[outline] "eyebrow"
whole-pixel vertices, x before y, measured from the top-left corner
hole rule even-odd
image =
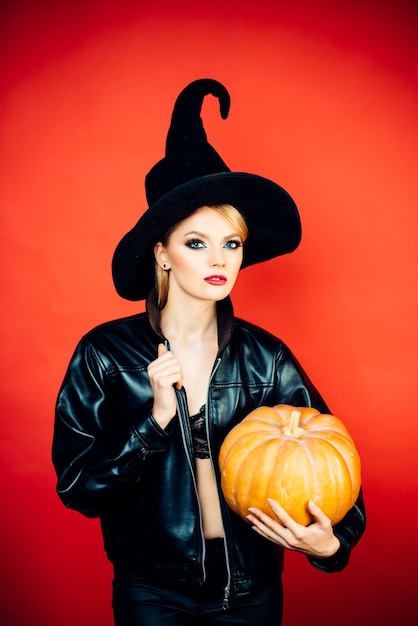
[[[187,237],[192,235],[194,236],[198,236],[204,238],[208,238],[210,237],[206,234],[202,232],[194,230],[184,233],[184,237]],[[239,234],[234,232],[226,236],[224,239],[227,240],[231,238],[236,237],[240,238]]]

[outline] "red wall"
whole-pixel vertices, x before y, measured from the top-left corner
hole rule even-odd
[[[355,623],[410,625],[418,613],[415,528],[417,515],[418,427],[413,401],[416,395],[417,313],[417,12],[412,2],[279,0],[187,2],[90,0],[65,2],[15,0],[3,3],[0,16],[1,274],[2,279],[0,472],[2,477],[0,527],[2,572],[0,619],[7,626],[51,625],[111,626],[111,569],[103,553],[98,522],[64,509],[55,494],[55,478],[50,460],[54,399],[78,337],[97,323],[140,310],[141,306],[119,300],[111,283],[110,262],[115,244],[145,208],[144,175],[162,154],[172,106],[179,91],[191,80],[206,76],[218,79],[229,88],[233,103],[228,121],[219,119],[214,102],[205,102],[204,115],[208,137],[232,169],[259,173],[280,182],[294,197],[302,214],[304,241],[296,254],[243,271],[233,297],[237,313],[277,333],[291,346],[333,409],[347,424],[362,454],[364,491],[368,507],[368,529],[344,573],[328,576],[315,571],[301,556],[288,554],[285,578],[286,598],[284,626],[306,623],[343,626]]]

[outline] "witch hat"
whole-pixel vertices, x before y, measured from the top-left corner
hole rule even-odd
[[[145,188],[149,207],[134,226],[121,240],[116,248],[112,263],[113,280],[118,294],[128,300],[145,300],[154,284],[154,246],[170,228],[190,215],[199,207],[223,203],[231,204],[243,214],[249,229],[249,235],[244,246],[243,268],[296,250],[301,238],[301,226],[298,210],[291,196],[281,187],[271,180],[254,174],[231,171],[214,148],[208,142],[200,115],[204,97],[211,94],[219,99],[221,118],[226,119],[229,113],[230,101],[229,93],[220,82],[210,79],[200,79],[189,84],[179,95],[175,104],[167,137],[165,157],[155,164],[145,178]]]

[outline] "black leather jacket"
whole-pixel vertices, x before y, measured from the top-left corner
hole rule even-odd
[[[150,580],[183,581],[188,584],[201,583],[205,578],[202,524],[194,470],[194,454],[184,389],[177,393],[178,413],[167,430],[162,430],[154,420],[150,411],[153,401],[147,370],[148,363],[156,358],[158,345],[162,340],[156,308],[148,304],[148,312],[104,324],[91,331],[79,343],[68,368],[57,401],[53,448],[53,461],[58,476],[57,491],[64,504],[89,517],[100,516],[106,553],[111,562]],[[284,403],[299,406],[313,406],[322,412],[329,412],[324,402],[288,349],[280,340],[260,328],[233,317],[231,304],[229,298],[218,305],[219,351],[209,385],[206,414],[211,456],[218,483],[220,479],[217,460],[221,443],[232,427],[258,406]],[[229,509],[219,489],[227,555],[228,577],[227,594],[238,595],[259,587],[281,573],[284,550],[256,534],[248,524]],[[339,551],[329,559],[308,559],[317,567],[327,571],[338,571],[347,565],[351,548],[357,543],[365,528],[365,515],[361,493],[357,503],[334,530],[341,543]]]

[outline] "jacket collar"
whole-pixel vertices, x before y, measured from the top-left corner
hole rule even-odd
[[[233,319],[234,315],[232,302],[229,296],[217,303],[218,340],[218,353],[221,353],[229,342],[231,336],[233,325]],[[154,331],[164,340],[166,340],[162,332],[160,324],[160,312],[157,305],[156,289],[152,289],[150,292],[146,301],[146,310],[149,318],[150,324]]]

